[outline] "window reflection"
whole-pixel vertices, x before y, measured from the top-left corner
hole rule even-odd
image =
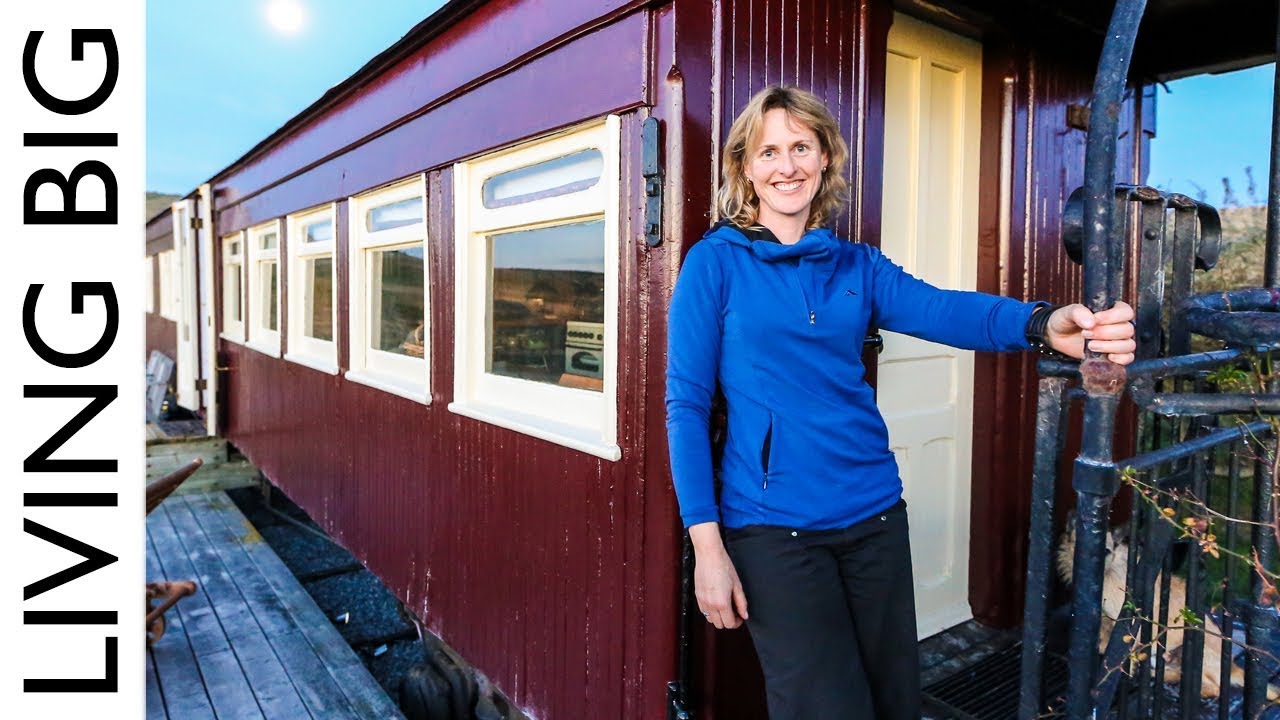
[[[306,306],[304,314],[304,334],[315,339],[328,341],[333,339],[333,258],[325,256],[305,261],[306,289]]]
[[[241,296],[241,264],[227,264],[224,269],[224,316],[238,324],[242,319]]]
[[[582,191],[598,184],[603,168],[603,156],[600,150],[592,148],[522,168],[495,175],[484,182],[482,193],[483,206],[487,208],[497,208]]]
[[[278,306],[278,265],[276,261],[265,261],[260,264],[262,295],[261,299],[266,330],[279,331]]]
[[[366,214],[365,222],[368,232],[376,232],[419,223],[423,221],[422,202],[422,197],[416,197],[372,208]]]
[[[493,374],[598,391],[603,390],[604,340],[604,222],[595,221],[490,235],[489,239],[491,277],[489,303],[488,371]]]
[[[310,224],[306,226],[304,234],[306,243],[313,243],[330,241],[334,239],[334,226],[332,220],[327,220]]]
[[[423,245],[411,246],[370,252],[371,306],[372,330],[369,343],[373,349],[396,354],[424,357],[423,327],[425,306],[424,295],[424,254]]]

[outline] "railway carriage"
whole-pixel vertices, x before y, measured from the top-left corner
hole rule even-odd
[[[681,615],[681,534],[666,456],[664,380],[666,304],[684,253],[713,221],[719,147],[733,117],[755,91],[770,83],[796,84],[825,98],[848,134],[852,199],[835,224],[842,235],[879,246],[914,274],[942,286],[1069,303],[1080,296],[1080,275],[1061,250],[1061,215],[1069,193],[1083,182],[1086,106],[1111,3],[892,2],[888,0],[451,0],[366,65],[147,225],[148,345],[176,358],[176,401],[197,413],[384,581],[413,612],[530,714],[542,718],[654,718],[668,716],[668,683],[679,680],[701,718],[761,716],[762,693],[745,633],[715,633]],[[1021,621],[1036,400],[1034,358],[963,352],[884,332],[882,352],[867,351],[912,510],[920,633],[929,636],[972,618],[1003,628]],[[1274,56],[1275,5],[1245,1],[1229,12],[1208,2],[1152,2],[1121,117],[1117,178],[1142,182],[1155,129],[1155,81],[1202,70],[1254,65]],[[1204,40],[1187,53],[1166,47],[1194,19]]]

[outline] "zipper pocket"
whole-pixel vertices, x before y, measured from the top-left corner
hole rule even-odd
[[[769,426],[767,430],[762,444],[761,455],[761,462],[764,475],[764,488],[767,489],[771,450],[771,445],[773,426],[773,421],[771,416]]]

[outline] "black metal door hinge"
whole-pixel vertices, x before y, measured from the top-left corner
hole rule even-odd
[[[644,220],[645,238],[649,247],[656,247],[662,243],[662,205],[663,185],[660,158],[661,140],[660,121],[650,116],[642,123],[642,173],[645,185],[645,205]]]
[[[202,218],[196,217],[194,216],[190,218],[190,227],[195,230],[203,229],[203,223]]]

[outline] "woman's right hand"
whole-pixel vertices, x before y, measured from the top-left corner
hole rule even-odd
[[[721,539],[718,523],[708,522],[690,526],[689,531],[695,553],[694,589],[698,605],[706,620],[719,629],[738,628],[748,616],[746,598],[739,578]]]

